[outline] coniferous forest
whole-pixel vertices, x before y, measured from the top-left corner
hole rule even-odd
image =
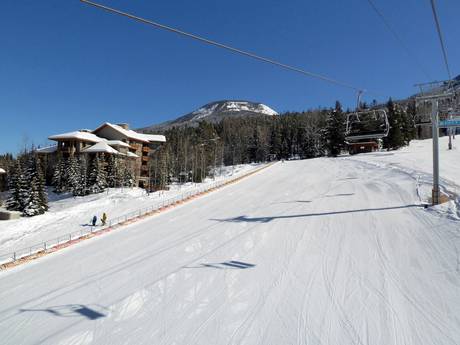
[[[338,100],[333,108],[299,112],[287,112],[278,116],[229,117],[217,123],[201,122],[195,127],[174,127],[163,132],[168,140],[153,156],[150,169],[154,178],[153,185],[163,188],[170,182],[194,181],[199,182],[205,177],[218,173],[218,168],[222,166],[287,159],[306,159],[324,156],[334,157],[346,151],[345,134],[347,111],[343,110]],[[390,127],[389,136],[383,140],[383,148],[387,150],[397,149],[408,144],[417,134],[415,123],[415,106],[410,102],[406,105],[397,104],[390,99],[385,106],[373,104],[373,109],[382,108],[386,110]],[[363,103],[360,108],[370,108]]]
[[[345,134],[347,114],[337,100],[335,107],[301,112],[287,112],[278,116],[227,117],[216,123],[202,121],[193,127],[173,127],[163,132],[167,139],[166,143],[151,152],[149,166],[150,190],[166,189],[170,183],[200,182],[219,173],[223,166],[288,159],[307,159],[325,156],[334,157],[346,151]],[[66,158],[59,157],[52,161],[35,154],[33,149],[14,158],[9,153],[0,157],[0,166],[7,170],[8,179],[2,188],[10,191],[6,206],[9,210],[18,210],[28,217],[44,213],[48,208],[45,184],[52,186],[54,193],[70,192],[74,197],[103,192],[108,187],[133,186],[134,178],[132,170],[123,159],[112,156],[105,157],[100,155],[89,158],[83,155]],[[406,105],[398,104],[390,99],[385,106],[373,104],[373,109],[382,108],[386,110],[390,127],[389,135],[383,139],[383,148],[387,150],[397,149],[406,145],[418,135],[415,124],[415,106],[410,102]],[[366,109],[366,105],[362,103],[361,108]]]

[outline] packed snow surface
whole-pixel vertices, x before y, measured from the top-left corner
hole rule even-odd
[[[213,179],[208,179],[201,184],[188,183],[183,185],[172,184],[169,191],[163,191],[147,194],[145,190],[140,188],[110,188],[106,192],[82,197],[74,197],[70,194],[57,195],[49,191],[49,211],[43,215],[28,218],[28,217],[7,221],[0,221],[0,262],[10,256],[13,252],[25,249],[70,233],[85,229],[89,226],[90,221],[95,214],[99,220],[104,212],[108,215],[108,220],[116,218],[147,207],[159,205],[165,200],[213,183]],[[223,180],[244,174],[261,167],[259,163],[230,167],[217,168],[216,175],[216,180]],[[4,194],[4,199],[8,196]]]
[[[420,181],[413,175],[418,173],[410,151],[428,163],[431,152],[428,145],[419,148],[414,144],[406,150],[362,156],[317,159],[279,163],[248,178],[164,213],[0,274],[0,336],[3,344],[332,344],[440,345],[460,343],[460,311],[459,222],[431,209],[421,207]],[[452,181],[458,181],[458,173],[451,171]]]

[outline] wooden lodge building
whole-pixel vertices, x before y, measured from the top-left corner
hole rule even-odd
[[[129,129],[128,124],[117,124],[105,123],[94,130],[82,130],[49,136],[49,139],[57,142],[57,145],[36,150],[38,154],[42,154],[53,155],[60,154],[64,157],[68,157],[75,154],[95,154],[99,153],[119,155],[131,160],[133,164],[136,181],[136,185],[143,188],[147,188],[149,184],[149,168],[148,164],[151,153],[160,145],[166,141],[165,136],[139,133]]]

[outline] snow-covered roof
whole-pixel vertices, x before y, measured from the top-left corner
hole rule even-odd
[[[110,127],[123,135],[128,138],[148,143],[149,142],[166,142],[166,138],[162,135],[142,134],[129,129],[126,129],[118,125],[106,122],[93,131],[93,133],[106,126]]]
[[[105,142],[100,142],[92,146],[86,148],[82,150],[82,152],[87,153],[104,153],[115,154],[119,154],[121,153],[110,146]]]
[[[132,158],[138,158],[139,156],[131,152],[127,152],[126,156]]]
[[[39,153],[53,153],[57,151],[57,145],[51,145],[53,146],[49,146],[37,149],[36,152]]]
[[[109,145],[111,146],[118,147],[130,147],[130,145],[120,140],[106,140],[105,142]]]
[[[7,172],[2,168],[0,168],[0,174],[4,174]]]
[[[92,133],[91,133],[84,131],[72,131],[74,132],[70,132],[61,134],[53,135],[48,138],[51,140],[55,140],[55,141],[67,139],[87,141],[97,143],[104,141],[105,139],[99,137]]]
[[[145,134],[141,134],[144,137],[150,142],[166,142],[166,137],[163,135]],[[139,134],[141,133],[137,133]]]

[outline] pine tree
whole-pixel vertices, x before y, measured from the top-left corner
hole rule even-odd
[[[10,171],[9,178],[9,185],[10,195],[6,202],[6,206],[8,210],[18,211],[22,212],[25,207],[27,200],[24,195],[25,181],[24,173],[22,165],[20,159],[17,159],[15,163],[12,167]]]
[[[390,97],[390,99],[387,104],[388,112],[388,119],[390,127],[389,135],[383,140],[384,146],[387,150],[393,149],[397,149],[404,146],[404,137],[402,129],[403,129],[403,120],[402,111],[401,107],[393,102]]]
[[[80,185],[80,167],[79,162],[75,156],[71,155],[67,161],[66,178],[67,183],[66,186],[66,190],[70,191],[74,196],[79,195],[79,191],[81,190]]]
[[[88,176],[88,190],[92,193],[100,193],[104,191],[107,183],[107,179],[106,172],[103,165],[103,156],[97,154],[92,160],[89,171]]]
[[[345,136],[345,118],[341,106],[340,102],[337,101],[334,109],[329,112],[327,118],[326,123],[326,127],[324,133],[324,137],[326,144],[326,148],[330,156],[336,156],[340,154],[344,146]]]
[[[38,158],[37,160],[37,166],[38,188],[38,195],[40,203],[44,211],[48,211],[49,208],[48,203],[48,198],[46,188],[46,183],[42,163]]]
[[[44,179],[40,164],[35,155],[31,155],[28,160],[27,165],[27,169],[25,175],[27,179],[28,183],[27,194],[27,201],[22,211],[25,216],[33,216],[45,213],[48,208],[46,193],[44,183]]]
[[[107,186],[112,188],[119,187],[122,185],[122,172],[120,167],[120,163],[118,157],[114,155],[109,155],[107,162]]]
[[[54,185],[54,192],[59,194],[67,191],[67,160],[61,156],[59,156],[58,159],[57,163],[55,167],[52,182],[53,187]]]
[[[76,182],[74,187],[73,194],[75,196],[84,196],[88,194],[89,194],[88,188],[87,185],[87,166],[86,159],[81,156],[77,158],[76,171]]]
[[[129,166],[129,162],[127,161],[126,160],[124,166],[123,164],[122,175],[122,185],[125,187],[133,187],[134,185],[134,181],[135,181],[133,169]]]
[[[410,141],[416,138],[417,133],[416,122],[416,106],[415,101],[411,101],[408,105],[406,110],[404,112],[404,137],[405,145],[409,145]]]

